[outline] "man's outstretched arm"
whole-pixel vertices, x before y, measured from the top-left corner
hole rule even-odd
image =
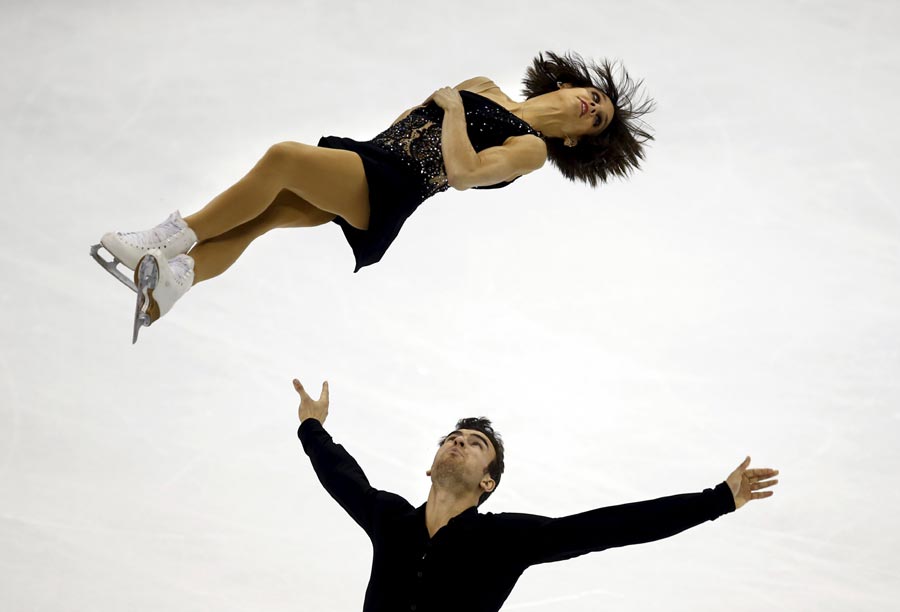
[[[378,491],[370,485],[363,471],[353,457],[340,445],[335,443],[323,426],[328,413],[329,397],[329,390],[327,381],[323,383],[322,391],[318,400],[311,399],[298,379],[293,379],[293,385],[301,399],[298,413],[301,424],[298,430],[298,435],[320,482],[330,494],[367,533],[371,534],[373,512]]]
[[[773,492],[764,490],[776,484],[777,469],[747,469],[751,458],[747,457],[724,481],[714,488],[702,492],[677,495],[646,501],[602,508],[561,518],[521,517],[518,540],[522,543],[522,556],[532,564],[561,560],[590,552],[663,539],[742,507],[749,501],[771,496]]]

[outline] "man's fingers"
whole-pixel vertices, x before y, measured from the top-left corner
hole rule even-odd
[[[776,480],[772,480],[763,482],[758,482],[751,484],[751,490],[755,490],[767,488],[776,485],[778,482],[777,478]]]
[[[770,497],[775,493],[772,491],[765,491],[761,492],[755,492],[751,494],[751,500],[761,499]]]
[[[744,471],[749,465],[751,460],[751,456],[747,456],[743,462],[737,467],[735,471]]]
[[[301,397],[301,401],[313,401],[299,380],[295,378],[292,382],[295,389]],[[322,391],[320,395],[319,402],[324,401],[327,405],[329,398],[329,391],[328,382],[324,381],[322,387]]]
[[[758,468],[745,471],[747,476],[751,478],[761,479],[770,477],[775,476],[779,473],[777,469],[765,468]]]
[[[293,381],[293,385],[295,389],[301,397],[301,399],[305,399],[309,397],[299,380],[295,378]]]

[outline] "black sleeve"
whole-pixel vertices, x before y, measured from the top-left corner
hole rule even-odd
[[[301,423],[298,432],[298,436],[319,480],[327,491],[343,508],[371,537],[373,533],[373,518],[380,491],[370,485],[366,476],[354,458],[340,445],[333,442],[332,438],[317,419],[308,418]]]
[[[505,533],[514,547],[518,548],[519,557],[529,565],[567,559],[590,552],[663,539],[735,510],[733,495],[724,481],[713,489],[707,489],[700,493],[682,494],[652,500],[602,508],[560,518],[510,514],[498,515],[506,525]]]

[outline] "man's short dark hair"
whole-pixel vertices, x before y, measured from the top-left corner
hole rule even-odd
[[[495,458],[487,467],[486,473],[489,473],[495,484],[494,491],[499,485],[501,476],[505,468],[504,459],[504,451],[503,442],[500,434],[493,429],[491,421],[484,417],[471,417],[460,419],[456,424],[456,430],[468,429],[478,431],[484,434],[492,444],[495,451]],[[478,504],[479,506],[486,501],[493,491],[485,492],[480,496]],[[444,436],[439,440],[439,445],[443,445],[448,436]]]
[[[600,182],[606,182],[610,176],[625,177],[638,167],[644,156],[644,143],[653,139],[649,126],[640,118],[655,108],[654,100],[644,97],[640,90],[643,81],[633,81],[621,63],[615,64],[603,59],[600,64],[588,63],[577,53],[556,54],[548,51],[535,57],[523,80],[523,95],[530,98],[558,90],[561,83],[568,83],[575,87],[594,87],[605,93],[615,108],[613,118],[607,127],[597,135],[581,137],[576,146],[567,147],[561,138],[545,138],[549,159],[567,179],[584,181],[594,187]]]

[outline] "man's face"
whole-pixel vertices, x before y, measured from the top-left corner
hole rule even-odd
[[[480,491],[492,491],[496,484],[487,472],[488,467],[497,455],[493,446],[485,434],[477,430],[464,429],[451,432],[438,449],[428,474],[436,484]]]

